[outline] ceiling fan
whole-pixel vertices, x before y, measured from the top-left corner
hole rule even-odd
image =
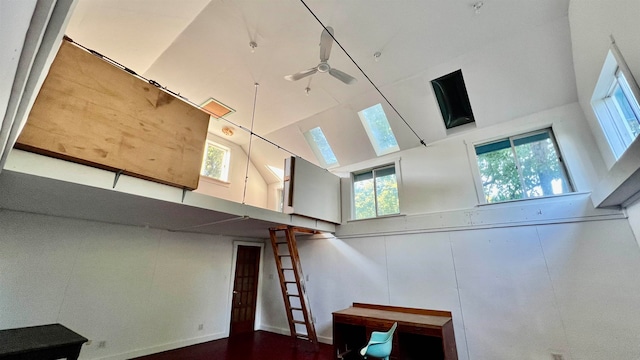
[[[285,79],[291,81],[296,81],[314,74],[318,72],[323,73],[327,72],[332,76],[346,84],[353,84],[357,82],[357,79],[337,69],[331,67],[328,63],[329,58],[333,41],[333,34],[334,32],[332,27],[326,27],[321,34],[320,45],[320,63],[315,67],[290,75],[285,76]]]

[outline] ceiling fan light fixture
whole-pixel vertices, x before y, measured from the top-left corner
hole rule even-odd
[[[258,44],[254,41],[250,41],[249,45],[251,49],[251,53],[254,53],[256,48],[257,48]]]
[[[227,136],[233,136],[234,134],[234,133],[233,129],[227,126],[226,126],[221,129],[221,131],[222,133]]]

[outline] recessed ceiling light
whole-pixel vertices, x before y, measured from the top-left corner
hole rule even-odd
[[[381,53],[382,52],[379,51],[375,52],[373,56],[374,56],[374,61],[377,62],[378,62],[381,55]]]

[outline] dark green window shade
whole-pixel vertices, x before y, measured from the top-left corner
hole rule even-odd
[[[373,178],[373,174],[372,171],[368,171],[368,172],[357,174],[354,175],[354,182],[369,180]]]
[[[376,177],[381,177],[395,174],[395,167],[386,167],[388,168],[376,169],[375,171]]]
[[[540,141],[544,141],[550,138],[549,133],[550,132],[542,132],[544,133],[540,133],[533,135],[521,138],[515,139],[513,140],[514,146],[517,146],[526,144]]]
[[[391,175],[395,175],[395,167],[393,166],[389,166],[391,167],[387,167],[378,169],[374,169],[374,170],[354,175],[354,182],[369,180],[373,178],[373,174],[375,171],[375,177],[377,178],[386,176]]]
[[[500,141],[487,144],[478,146],[476,146],[475,150],[477,155],[480,155],[509,148],[511,147],[511,144],[508,138]]]

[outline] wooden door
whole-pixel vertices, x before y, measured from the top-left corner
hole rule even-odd
[[[257,291],[260,257],[261,248],[254,246],[245,246],[239,245],[237,250],[236,267],[234,281],[233,298],[232,302],[230,332],[230,336],[249,332],[253,332],[256,313]]]

